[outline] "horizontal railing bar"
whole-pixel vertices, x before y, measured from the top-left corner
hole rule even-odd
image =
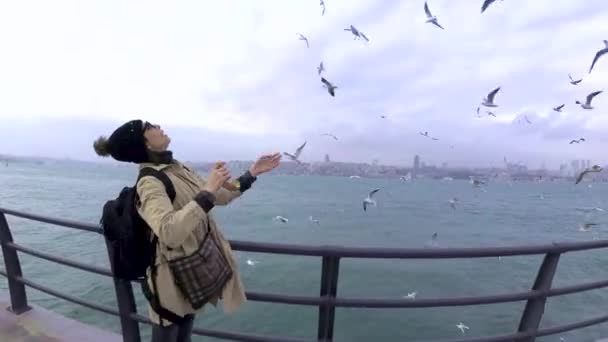
[[[549,253],[561,253],[602,248],[608,247],[608,240],[573,242],[555,242],[550,244],[518,246],[460,248],[379,248],[366,247],[324,246],[316,246],[259,242],[231,240],[230,244],[234,250],[265,253],[314,256],[333,256],[345,258],[371,258],[394,259],[420,259],[489,257],[544,254]],[[100,226],[68,220],[58,219],[1,208],[0,212],[10,215],[61,226],[99,233],[103,233]]]
[[[595,282],[552,289],[545,293],[541,291],[530,291],[484,296],[439,298],[421,299],[416,300],[406,299],[360,298],[339,297],[334,300],[320,297],[310,296],[287,295],[252,291],[246,293],[247,298],[252,301],[298,305],[318,306],[328,301],[338,307],[365,308],[417,308],[461,306],[483,305],[526,300],[545,296],[549,297],[581,292],[604,287],[608,287],[608,280]],[[111,277],[111,272],[102,268],[88,266],[62,258],[58,260],[53,260],[54,257],[42,252],[34,251],[28,248],[12,243],[7,243],[7,246],[26,253],[42,257],[49,260]]]
[[[355,298],[337,297],[334,301],[336,307],[365,308],[423,308],[436,307],[465,306],[495,304],[507,302],[512,302],[526,300],[532,298],[538,298],[544,295],[542,291],[528,291],[522,292],[498,295],[461,297],[453,298],[409,299],[389,299]]]
[[[227,332],[194,327],[193,330],[194,335],[213,337],[230,340],[252,342],[283,342],[281,341],[290,342],[317,342],[316,340],[312,340],[296,338],[263,336],[238,333],[231,333]],[[130,314],[130,318],[140,323],[151,325],[153,324],[149,318],[136,313]]]
[[[32,220],[60,226],[98,233],[102,233],[102,228],[98,225],[94,225],[70,220],[60,219],[53,218],[40,215],[22,212],[3,208],[0,208],[0,212],[13,216]]]
[[[601,288],[608,287],[608,280],[604,280],[600,281],[592,282],[576,285],[573,285],[556,288],[551,289],[548,293],[548,297],[559,296],[566,295],[567,294],[583,292],[587,291]]]
[[[454,339],[446,340],[440,340],[424,341],[427,342],[512,342],[518,339],[526,338],[531,337],[535,334],[532,332],[525,332],[527,333],[521,332],[523,333],[517,333],[506,335],[500,335],[483,337],[469,338]]]
[[[37,283],[21,277],[14,277],[15,280],[40,291],[48,294],[83,306],[112,315],[119,316],[119,312],[115,309],[84,300],[70,295],[64,294]],[[214,337],[238,341],[261,342],[273,342],[278,341],[297,342],[314,341],[302,339],[267,337],[263,336],[242,334],[195,328],[193,332],[198,335]],[[561,333],[603,323],[608,322],[608,315],[606,315],[578,322],[539,330],[535,335],[539,337]],[[442,342],[498,342],[533,336],[533,333],[520,333],[515,334],[469,339],[463,339],[444,341]],[[575,292],[579,288],[593,289],[595,285],[605,285],[608,281],[599,281],[593,283],[571,286],[552,290],[550,295],[558,295]],[[135,313],[130,316],[143,324],[151,324],[151,321],[145,317]],[[4,271],[0,269],[0,275],[8,278],[8,274]],[[262,298],[266,294],[261,294]]]
[[[112,272],[108,269],[103,268],[82,263],[74,261],[61,257],[52,255],[47,253],[34,250],[30,248],[19,245],[13,242],[7,242],[5,246],[30,255],[50,261],[54,262],[86,271],[106,276],[113,277]]]
[[[541,329],[537,332],[537,337],[540,337],[562,333],[587,327],[603,323],[608,322],[608,314],[603,316],[597,317],[574,323],[553,327]]]
[[[418,308],[479,305],[494,304],[519,301],[542,297],[546,295],[547,297],[560,296],[573,293],[577,293],[600,288],[608,287],[608,280],[604,280],[584,284],[567,286],[553,289],[546,291],[530,291],[511,293],[496,295],[480,296],[440,298],[414,300],[408,299],[395,299],[353,298],[339,297],[335,299],[334,303],[337,307],[366,308]]]
[[[287,304],[302,305],[317,306],[326,303],[327,299],[322,297],[316,296],[307,296],[287,295],[270,293],[256,292],[251,292],[247,291],[246,296],[247,300],[269,303],[278,303]]]
[[[65,294],[52,289],[27,279],[20,277],[12,277],[17,281],[40,291],[59,298],[99,311],[109,314],[119,316],[118,310],[112,308],[107,306],[98,304],[81,299],[77,297]],[[8,274],[2,270],[0,270],[0,274],[8,278]]]
[[[507,256],[526,255],[534,255],[550,253],[563,253],[573,251],[604,248],[608,247],[608,240],[576,242],[556,242],[549,244],[539,245],[517,246],[462,248],[379,248],[332,246],[313,246],[231,240],[230,242],[232,249],[241,251],[280,254],[318,256],[334,256],[342,258],[418,259],[461,258],[473,258]]]

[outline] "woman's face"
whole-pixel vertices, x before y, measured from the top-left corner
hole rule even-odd
[[[149,150],[159,152],[166,151],[169,145],[171,140],[164,132],[159,125],[152,124],[146,121],[144,124],[144,136],[146,140],[146,145]]]

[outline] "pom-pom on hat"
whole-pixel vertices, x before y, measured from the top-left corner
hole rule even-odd
[[[148,161],[148,154],[145,142],[144,131],[144,125],[142,120],[131,120],[118,128],[113,132],[109,138],[102,136],[95,140],[93,147],[95,151],[98,155],[103,157],[110,156],[118,161],[141,163]]]

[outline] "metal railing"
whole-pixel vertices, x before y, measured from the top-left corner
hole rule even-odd
[[[598,281],[556,288],[551,287],[561,254],[568,252],[604,248],[608,247],[608,239],[599,241],[556,243],[542,245],[511,247],[416,249],[342,247],[338,246],[311,246],[241,241],[230,241],[232,249],[241,251],[318,257],[322,258],[320,293],[319,297],[275,294],[260,292],[246,292],[248,300],[271,303],[317,306],[319,310],[317,339],[292,338],[279,336],[264,336],[196,328],[192,331],[196,335],[207,336],[236,341],[265,342],[301,342],[308,341],[331,342],[333,338],[335,311],[336,307],[367,308],[418,308],[479,305],[521,301],[526,301],[517,332],[512,334],[453,340],[449,342],[466,342],[535,341],[536,337],[548,336],[603,323],[608,321],[608,314],[603,316],[549,328],[539,329],[547,298],[607,287],[608,280]],[[411,259],[470,258],[512,256],[516,255],[544,255],[544,259],[537,273],[536,279],[530,291],[483,296],[423,299],[413,301],[406,299],[354,298],[338,297],[337,290],[340,260],[344,258]],[[23,277],[17,251],[82,270],[111,277],[113,273],[108,269],[89,265],[34,250],[14,243],[5,214],[45,223],[92,232],[102,233],[99,226],[0,208],[0,241],[6,269],[0,273],[8,279],[11,304],[9,309],[17,315],[29,310],[25,285],[46,293],[120,318],[123,340],[127,342],[140,342],[139,323],[152,324],[148,318],[138,314],[131,282],[113,277],[118,305],[118,309],[87,301],[52,289]]]

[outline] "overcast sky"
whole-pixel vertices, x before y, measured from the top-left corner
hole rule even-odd
[[[573,102],[608,85],[608,55],[588,74],[592,59],[608,37],[608,2],[604,0],[499,0],[481,15],[481,0],[430,0],[429,6],[446,30],[425,23],[424,1],[325,0],[327,12],[322,16],[318,0],[132,1],[25,1],[3,1],[0,13],[0,153],[39,155],[99,161],[91,146],[96,135],[109,135],[120,123],[137,117],[160,124],[173,140],[172,146],[177,158],[187,160],[250,159],[263,152],[293,150],[304,141],[309,141],[301,159],[305,161],[321,160],[325,152],[337,161],[359,161],[409,165],[416,153],[426,162],[456,165],[500,165],[504,157],[537,167],[544,161],[549,167],[576,158],[608,163],[603,147],[608,143],[608,92],[594,98],[595,110],[585,111]],[[475,111],[484,96],[496,86],[502,87],[496,98],[496,117],[477,118]],[[316,68],[321,60],[326,65],[325,77],[339,87],[332,98],[322,86]],[[354,39],[346,29],[351,23],[371,39],[369,43]],[[585,79],[577,87],[569,84],[568,73]],[[569,145],[569,139],[587,137],[585,144]],[[309,38],[310,48],[296,37],[299,32]],[[418,131],[428,131],[438,142],[418,135]],[[552,112],[551,108],[566,103],[563,113]],[[320,136],[327,131],[336,134],[340,140]],[[525,114],[533,124],[520,120]]]

